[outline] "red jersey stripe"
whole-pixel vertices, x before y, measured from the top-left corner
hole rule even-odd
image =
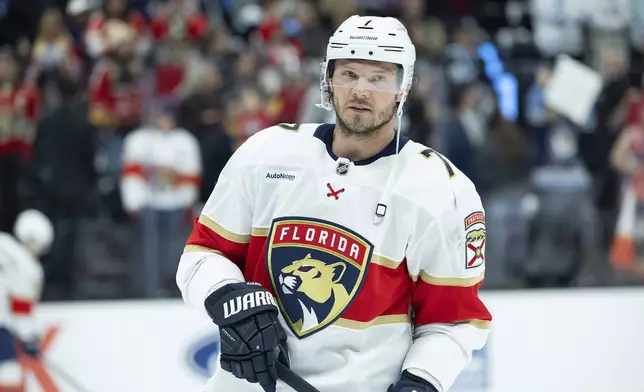
[[[430,284],[421,278],[415,285],[412,303],[413,308],[415,312],[414,321],[415,325],[422,325],[434,323],[462,323],[468,320],[476,320],[491,321],[492,318],[488,310],[478,296],[478,291],[482,281],[468,287],[448,286]]]
[[[144,179],[146,178],[145,170],[142,165],[134,164],[125,164],[122,170],[122,175],[125,176],[136,176],[140,177]]]
[[[247,237],[226,231],[218,224],[210,224],[206,225],[202,222],[211,223],[215,221],[208,221],[202,217],[195,219],[194,229],[187,241],[187,246],[193,245],[205,247],[214,251],[219,251],[227,258],[233,262],[243,271],[246,259],[248,247],[248,242],[231,241],[231,238],[239,239]],[[217,231],[213,230],[213,226]]]
[[[361,288],[353,302],[341,318],[364,323],[369,322],[381,316],[396,315],[408,315],[412,296],[412,282],[409,276],[405,263],[400,263],[398,267],[394,269],[377,264],[371,263],[368,268],[367,274]]]
[[[10,297],[10,304],[12,313],[16,315],[20,315],[24,316],[29,315],[32,313],[34,303],[32,301],[15,297]]]

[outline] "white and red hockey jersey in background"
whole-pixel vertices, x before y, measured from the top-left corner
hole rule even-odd
[[[124,144],[122,178],[121,191],[124,208],[128,211],[137,211],[143,208],[149,208],[166,210],[192,208],[198,197],[202,171],[200,150],[198,142],[192,134],[183,129],[176,129],[165,131],[149,128],[143,128],[134,131],[126,137]]]
[[[374,158],[350,163],[332,154],[333,125],[329,124],[280,125],[258,132],[236,151],[221,175],[195,226],[180,262],[176,280],[187,303],[204,312],[204,300],[214,289],[235,281],[257,281],[276,296],[281,309],[280,319],[286,329],[292,370],[324,392],[385,392],[404,368],[432,382],[442,391],[447,391],[470,360],[473,350],[480,349],[486,342],[491,315],[477,295],[485,270],[485,213],[473,183],[439,153],[403,137],[398,158],[395,140]],[[209,381],[206,391],[260,392],[262,387],[239,379],[219,369]],[[384,220],[376,225],[373,216],[396,158],[400,160]],[[278,392],[291,390],[278,380]]]
[[[44,274],[42,267],[29,250],[8,233],[0,232],[0,328],[7,328],[23,341],[30,341],[38,336],[37,326],[34,320],[34,309],[42,294]]]

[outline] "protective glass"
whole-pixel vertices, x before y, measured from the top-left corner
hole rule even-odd
[[[399,78],[396,72],[369,73],[359,74],[358,71],[346,69],[337,69],[328,83],[335,89],[349,89],[357,91],[368,91],[395,94],[400,93],[400,85]]]

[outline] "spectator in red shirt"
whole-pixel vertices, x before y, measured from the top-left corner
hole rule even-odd
[[[141,123],[143,110],[142,105],[142,94],[140,79],[143,73],[142,59],[136,54],[136,36],[134,30],[127,24],[117,21],[110,21],[106,26],[106,53],[96,66],[90,78],[89,91],[89,99],[90,119],[94,125],[116,128],[122,131],[128,131],[137,126]]]
[[[137,40],[135,45],[137,52],[143,54],[149,49],[148,30],[147,23],[144,16],[133,8],[128,0],[105,0],[105,5],[103,10],[95,12],[91,15],[86,29],[85,38],[85,47],[88,55],[92,58],[97,59],[109,49],[109,27],[105,24],[111,20],[121,21],[128,24],[133,30],[137,37]]]
[[[0,231],[11,231],[20,206],[19,184],[22,178],[24,162],[30,157],[35,130],[35,120],[37,116],[38,102],[37,91],[33,85],[20,83],[18,67],[13,53],[7,48],[0,50]]]

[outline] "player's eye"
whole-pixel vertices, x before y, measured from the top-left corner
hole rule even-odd
[[[356,79],[358,77],[353,71],[347,70],[342,73],[343,76],[349,79]]]

